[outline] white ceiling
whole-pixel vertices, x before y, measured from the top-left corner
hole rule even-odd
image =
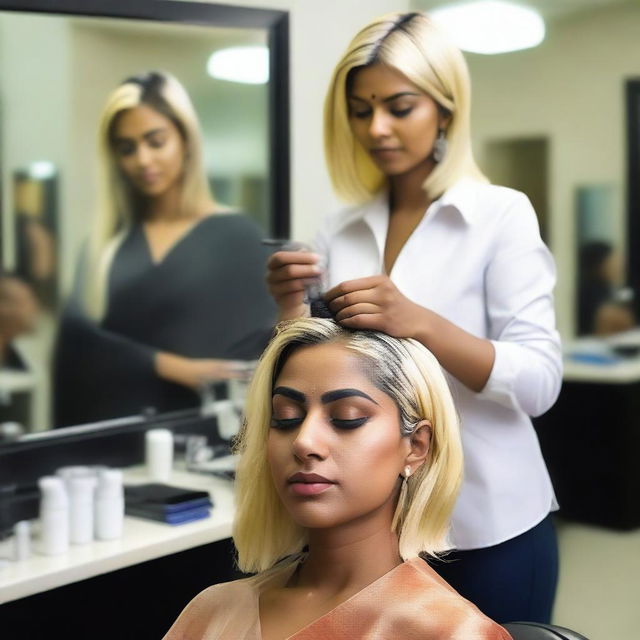
[[[582,13],[590,11],[618,5],[625,5],[637,4],[638,0],[509,0],[513,3],[531,7],[537,9],[546,21],[551,21],[560,18],[566,17],[572,14]],[[422,10],[427,10],[437,7],[453,4],[460,4],[466,1],[473,1],[471,0],[412,0],[411,4],[412,8]]]

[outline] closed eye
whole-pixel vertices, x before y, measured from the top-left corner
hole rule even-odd
[[[153,148],[159,148],[163,146],[165,144],[166,140],[164,136],[161,136],[157,135],[155,136],[149,137],[148,140],[149,145]]]
[[[331,419],[333,426],[339,429],[355,429],[361,426],[366,423],[369,419],[369,417],[362,417],[354,419],[344,420],[335,418]]]
[[[115,148],[116,152],[119,156],[126,156],[132,154],[136,148],[135,144],[127,142],[120,142],[115,144]]]
[[[371,116],[372,112],[370,109],[362,110],[355,109],[351,109],[350,112],[350,116],[359,119],[364,119]]]
[[[303,419],[301,418],[296,418],[282,419],[272,418],[270,425],[270,427],[275,429],[282,430],[289,430],[295,428],[301,424]]]
[[[392,115],[398,118],[402,118],[407,116],[411,113],[412,109],[412,107],[407,107],[409,108],[401,109],[392,109],[391,111]]]

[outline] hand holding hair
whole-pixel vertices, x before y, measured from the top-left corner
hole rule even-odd
[[[342,282],[325,293],[325,299],[336,320],[342,325],[354,329],[364,329],[381,331],[394,337],[417,338],[424,326],[426,309],[414,303],[402,294],[387,275],[378,275]]]
[[[296,251],[278,251],[271,255],[267,263],[267,270],[266,281],[270,293],[275,300],[280,310],[280,319],[284,320],[308,315],[307,306],[304,301],[305,293],[305,286],[316,279],[323,272],[317,264],[320,258],[317,254],[306,251],[294,250]]]
[[[473,391],[478,392],[484,388],[494,363],[495,351],[491,341],[472,335],[431,310],[414,303],[403,295],[386,274],[343,282],[325,293],[325,299],[337,322],[348,328],[381,331],[397,338],[414,338],[430,349],[445,369]]]

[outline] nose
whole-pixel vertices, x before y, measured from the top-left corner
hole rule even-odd
[[[299,426],[292,444],[293,453],[296,458],[302,461],[314,458],[320,460],[325,459],[328,453],[327,428],[320,416],[309,412],[300,426]]]
[[[150,162],[152,154],[150,149],[144,144],[139,144],[136,149],[135,158],[136,162],[138,166],[143,167],[147,166]]]
[[[390,120],[387,113],[380,109],[374,109],[372,113],[370,122],[369,123],[369,134],[373,139],[387,137],[390,133]]]

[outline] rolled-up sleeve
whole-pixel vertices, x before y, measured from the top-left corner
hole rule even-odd
[[[549,409],[557,399],[562,382],[562,359],[560,338],[556,329],[553,292],[556,280],[555,264],[552,255],[541,239],[536,215],[528,199],[522,194],[518,193],[499,221],[500,228],[496,236],[495,250],[486,270],[485,283],[489,337],[495,348],[495,361],[489,378],[480,396],[511,408],[518,408],[533,417],[540,415]]]

